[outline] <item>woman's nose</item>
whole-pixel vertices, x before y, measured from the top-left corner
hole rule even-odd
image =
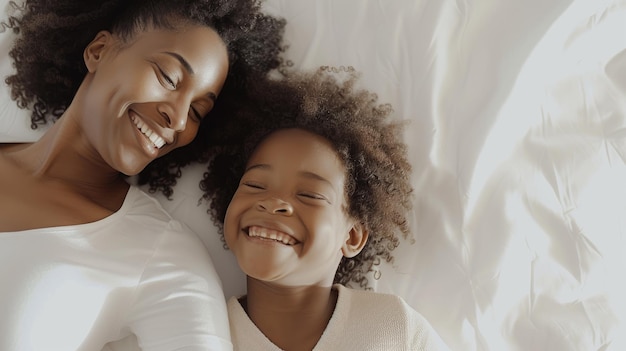
[[[188,119],[189,108],[189,104],[179,101],[170,103],[162,104],[159,109],[159,112],[166,122],[167,127],[179,132],[185,130]]]
[[[289,216],[293,214],[293,208],[290,203],[280,199],[274,197],[260,200],[257,203],[257,208],[258,210],[267,212],[272,214]]]

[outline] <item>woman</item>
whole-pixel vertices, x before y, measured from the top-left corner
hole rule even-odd
[[[20,35],[11,53],[18,73],[6,79],[18,104],[33,107],[33,127],[52,119],[57,121],[33,144],[9,144],[0,146],[0,263],[7,269],[0,270],[0,350],[100,350],[107,342],[135,334],[143,350],[188,350],[231,349],[225,306],[219,280],[200,240],[163,210],[157,202],[126,181],[126,176],[135,175],[146,168],[141,179],[169,195],[182,166],[201,157],[208,118],[220,119],[225,110],[210,114],[220,95],[236,94],[247,81],[278,67],[283,22],[262,14],[256,1],[161,1],[57,2],[27,1],[15,29]],[[152,162],[167,154],[160,163]]]

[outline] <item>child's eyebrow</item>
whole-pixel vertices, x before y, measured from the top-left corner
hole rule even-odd
[[[316,173],[308,171],[302,171],[298,172],[299,175],[305,178],[318,180],[324,182],[328,184],[332,187],[334,188],[332,182]],[[272,166],[268,164],[253,164],[245,169],[244,173],[246,173],[250,171],[255,169],[266,170],[271,170]]]
[[[306,178],[308,178],[318,180],[326,183],[332,186],[333,185],[330,181],[323,177],[313,172],[306,171],[302,171],[298,173]]]
[[[250,166],[245,169],[244,173],[246,173],[251,170],[256,169],[260,169],[264,170],[271,169],[271,166],[267,164],[255,164]]]

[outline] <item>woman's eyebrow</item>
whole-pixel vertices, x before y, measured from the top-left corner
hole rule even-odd
[[[177,59],[185,69],[190,75],[194,75],[195,73],[193,69],[189,63],[180,55],[174,52],[164,52],[164,53],[173,57]]]
[[[174,52],[172,52],[166,51],[168,52],[164,52],[164,53],[177,59],[180,63],[190,75],[194,75],[195,73],[193,69],[186,59],[180,55]],[[210,92],[207,95],[208,98],[214,102],[216,101],[217,97],[216,93]]]

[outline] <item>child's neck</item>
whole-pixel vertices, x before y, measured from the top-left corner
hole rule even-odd
[[[247,298],[242,304],[248,315],[263,334],[277,346],[284,350],[312,350],[319,340],[327,325],[334,311],[337,300],[337,291],[330,286],[324,287],[317,286],[305,287],[288,287],[272,285],[252,278],[247,278]]]

